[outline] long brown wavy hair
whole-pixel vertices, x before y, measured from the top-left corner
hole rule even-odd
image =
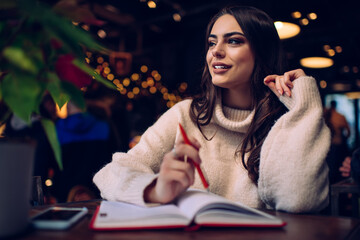
[[[206,38],[206,52],[208,49],[208,38],[212,28],[217,19],[226,14],[232,15],[236,20],[243,31],[245,36],[248,40],[252,51],[255,57],[255,64],[251,79],[251,89],[253,106],[255,110],[255,114],[246,134],[244,140],[240,143],[235,155],[241,155],[243,165],[248,171],[249,178],[256,184],[259,176],[259,169],[260,153],[262,145],[269,131],[279,117],[285,113],[286,109],[283,105],[267,86],[264,85],[263,81],[266,76],[272,74],[283,74],[283,65],[284,61],[280,40],[276,30],[272,19],[264,12],[258,9],[252,7],[238,6],[233,6],[224,8],[212,18],[207,27]],[[220,88],[212,84],[212,80],[206,60],[202,76],[202,92],[194,98],[191,104],[190,111],[191,119],[195,122],[205,138],[211,140],[203,134],[202,127],[210,123],[212,117],[217,96],[217,92]],[[247,162],[245,160],[245,153],[250,153]]]

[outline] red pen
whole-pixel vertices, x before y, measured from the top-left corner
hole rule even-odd
[[[196,169],[197,170],[204,187],[208,192],[209,185],[207,181],[199,164],[193,161],[192,161]],[[186,133],[184,129],[180,123],[179,124],[180,130],[184,140],[185,144],[190,145],[196,148],[190,141],[188,138]]]

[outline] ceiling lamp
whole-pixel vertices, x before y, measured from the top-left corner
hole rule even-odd
[[[297,25],[292,23],[286,22],[277,21],[274,23],[280,38],[281,39],[285,39],[293,37],[299,34],[300,32],[300,27]]]
[[[334,63],[332,59],[324,57],[306,57],[308,58],[303,58],[300,60],[300,64],[304,67],[311,68],[326,68],[332,66]]]

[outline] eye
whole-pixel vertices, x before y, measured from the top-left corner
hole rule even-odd
[[[229,44],[239,45],[238,44],[244,43],[244,39],[236,38],[230,38],[228,41]]]
[[[216,42],[212,40],[209,40],[208,42],[208,46],[211,47],[215,46],[216,44]]]

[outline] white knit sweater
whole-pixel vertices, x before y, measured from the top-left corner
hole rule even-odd
[[[189,136],[196,138],[201,145],[199,152],[203,167],[207,175],[210,185],[210,191],[232,200],[241,202],[251,207],[260,208],[267,207],[292,212],[307,212],[320,210],[328,204],[328,168],[325,160],[330,144],[330,132],[326,126],[322,117],[322,105],[315,79],[311,77],[302,77],[295,80],[291,98],[284,95],[278,99],[290,110],[276,121],[263,144],[260,157],[260,173],[257,187],[249,178],[247,172],[243,166],[240,157],[235,157],[235,152],[241,142],[255,112],[229,108],[222,105],[220,99],[216,104],[213,118],[210,124],[203,129],[206,136],[214,136],[211,141],[206,140],[189,116],[189,109],[191,100],[185,100],[177,104],[162,115],[155,124],[146,131],[137,145],[126,153],[114,153],[112,161],[103,168],[95,175],[93,180],[101,192],[101,196],[106,199],[126,201],[138,204],[144,204],[143,191],[157,176],[163,156],[173,148],[176,139],[179,135],[178,122],[183,125]],[[197,174],[193,188],[203,188],[200,178]]]

